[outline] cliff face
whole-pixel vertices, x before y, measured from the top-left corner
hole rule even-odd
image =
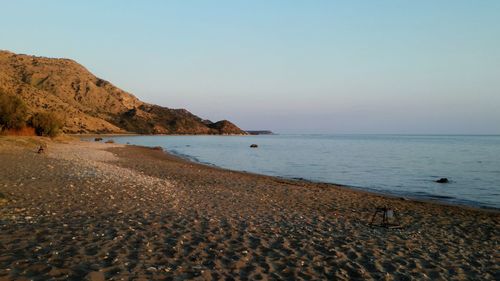
[[[221,121],[214,123],[203,120],[184,109],[172,109],[142,102],[134,96],[95,76],[82,66],[74,61],[67,59],[57,59],[14,54],[6,51],[0,51],[0,87],[4,92],[19,96],[27,105],[31,113],[42,111],[54,111],[64,116],[65,120],[63,131],[67,133],[119,133],[132,132],[146,134],[247,134],[229,121]]]

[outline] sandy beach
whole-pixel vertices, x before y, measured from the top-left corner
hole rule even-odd
[[[500,280],[500,212],[495,210],[485,210],[392,198],[332,185],[290,180],[231,171],[189,162],[159,150],[141,147],[78,141],[69,139],[56,141],[42,138],[0,137],[0,280],[299,280]],[[375,208],[388,205],[398,213],[402,229],[389,229],[369,224]],[[35,153],[42,142],[47,148],[44,154]]]

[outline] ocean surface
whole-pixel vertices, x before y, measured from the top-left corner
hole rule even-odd
[[[142,136],[112,137],[116,142],[148,146],[160,146],[169,152],[195,161],[234,170],[244,171],[287,178],[300,178],[313,181],[335,183],[376,192],[419,199],[434,200],[455,204],[468,205],[479,207],[500,208],[500,136],[388,135],[261,135],[259,136]],[[443,176],[451,181],[445,184],[433,182]],[[250,148],[250,144],[257,144],[259,148]]]

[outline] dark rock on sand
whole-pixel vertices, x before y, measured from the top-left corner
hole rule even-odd
[[[44,147],[41,145],[40,145],[38,150],[37,153],[39,154],[44,153]]]

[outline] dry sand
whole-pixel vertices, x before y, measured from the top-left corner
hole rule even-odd
[[[186,280],[405,280],[500,280],[499,212],[389,198],[327,184],[317,184],[235,172],[192,163],[154,149],[77,141],[55,142],[42,139],[0,137],[0,280]],[[389,229],[369,226],[369,222],[376,206],[392,205],[400,216],[403,229]],[[39,142],[45,142],[48,147],[45,154],[35,154]]]

